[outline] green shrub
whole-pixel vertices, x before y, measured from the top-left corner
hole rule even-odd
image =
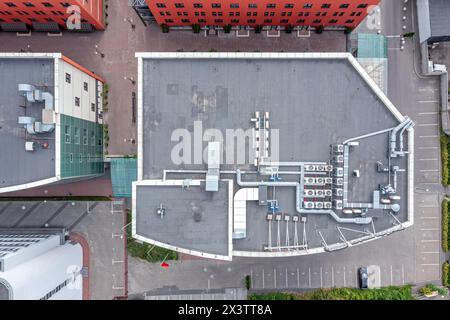
[[[225,33],[230,33],[232,28],[232,26],[230,25],[225,25],[223,28]]]
[[[343,288],[321,289],[303,293],[289,293],[285,292],[280,293],[276,292],[272,293],[254,294],[248,296],[248,300],[413,300],[412,289],[411,284],[399,287],[392,286],[376,289],[366,289],[364,290],[352,288]]]
[[[409,37],[407,38],[412,37],[416,34],[413,32],[409,32],[404,34],[403,33],[403,37]]]
[[[145,243],[140,243],[136,242],[132,235],[132,227],[131,225],[132,215],[130,210],[127,210],[127,227],[126,231],[127,235],[127,250],[130,255],[153,263],[156,262],[161,262],[165,259],[166,260],[177,260],[178,256],[177,252]]]
[[[248,290],[252,289],[251,288],[251,279],[250,275],[246,275],[244,280],[245,284],[245,288]]]
[[[316,33],[320,34],[324,31],[324,27],[325,26],[321,25],[317,27],[316,26],[315,31]]]
[[[447,252],[449,250],[449,246],[450,242],[448,231],[449,231],[449,211],[448,200],[444,199],[442,203],[442,242],[441,240],[443,252]]]
[[[263,26],[261,25],[256,25],[254,28],[255,33],[261,33],[263,28]]]
[[[450,266],[448,262],[446,262],[443,264],[442,275],[442,284],[447,287],[449,287],[450,285],[450,274],[449,269],[450,271]]]
[[[192,27],[193,32],[196,33],[200,33],[201,29],[200,25],[198,24],[193,24]]]
[[[448,289],[446,288],[439,287],[433,284],[428,284],[423,287],[419,289],[419,293],[423,295],[429,295],[433,293],[433,292],[437,292],[438,294],[442,296],[446,296],[448,293]]]
[[[442,132],[440,138],[441,152],[442,172],[442,183],[445,187],[449,185],[449,169],[450,165],[449,160],[450,140],[448,136],[447,136],[443,133]]]
[[[168,33],[170,29],[168,25],[166,24],[161,24],[161,29],[163,33]]]

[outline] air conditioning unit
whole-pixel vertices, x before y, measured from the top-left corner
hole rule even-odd
[[[333,175],[337,177],[343,177],[344,172],[343,169],[344,168],[338,167],[337,167],[333,169]]]
[[[315,202],[315,208],[319,209],[323,209],[324,205],[324,203],[322,202]]]
[[[343,178],[335,178],[334,180],[334,184],[340,186],[344,185],[343,184]]]
[[[343,207],[343,201],[341,200],[334,200],[333,203],[334,208],[339,209],[337,210],[341,210]]]
[[[341,188],[335,188],[334,190],[334,194],[335,196],[339,196],[339,197],[343,196],[343,189]]]
[[[315,195],[315,190],[309,189],[304,189],[304,196],[307,197],[314,197]]]
[[[324,189],[326,190],[322,190],[324,191],[324,195],[328,197],[330,197],[332,194],[332,190],[330,189]]]
[[[334,145],[333,148],[333,152],[336,153],[343,153],[344,151],[344,146],[341,144],[336,144],[338,145]]]
[[[343,155],[335,155],[333,158],[334,163],[340,164],[344,162],[344,158]]]
[[[332,180],[333,182],[332,178],[326,177],[325,179],[324,177],[325,184],[332,184]]]
[[[306,201],[303,202],[303,207],[306,209],[313,209],[314,207],[314,202]]]
[[[327,209],[331,209],[332,207],[332,203],[330,202],[324,202],[324,208]]]

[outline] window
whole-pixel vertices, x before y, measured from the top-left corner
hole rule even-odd
[[[342,4],[338,7],[341,8],[348,8],[349,6],[349,4]]]
[[[99,139],[98,141],[98,145],[101,146],[102,146],[103,142],[102,139]]]
[[[239,4],[237,3],[232,3],[231,5],[230,3],[230,8],[239,8]]]
[[[359,8],[367,8],[368,5],[366,4],[360,4],[356,7]]]
[[[7,5],[9,7],[17,7],[16,4],[15,4],[12,2],[6,2],[5,5]]]
[[[54,6],[50,3],[46,2],[42,2],[42,5],[46,7],[52,7]]]
[[[214,19],[215,23],[223,23],[223,19],[215,19],[215,21]]]
[[[67,73],[65,75],[65,81],[70,84],[71,82],[71,74]]]
[[[289,4],[285,4],[285,8],[294,8],[294,4],[293,4],[287,3]]]
[[[89,83],[85,82],[83,84],[84,91],[86,91],[87,93],[88,89],[88,84]]]
[[[74,129],[74,143],[76,144],[80,144],[80,134],[79,129],[80,128],[76,127]]]
[[[252,9],[256,9],[257,8],[257,4],[253,3],[252,4],[248,4],[248,8]]]
[[[166,8],[166,5],[163,3],[156,3],[157,8]]]
[[[308,8],[309,9],[313,7],[313,4],[312,4],[307,3],[303,5],[303,8]]]
[[[272,23],[272,19],[264,19],[264,23]]]
[[[73,155],[71,152],[69,155],[69,162],[72,163],[73,163]]]
[[[339,21],[336,19],[332,19],[328,22],[331,24],[337,23]]]
[[[256,23],[256,20],[254,19],[249,19],[248,18],[247,23],[251,24]]]
[[[182,19],[181,21],[184,23],[188,23],[191,21],[188,19]]]
[[[65,125],[64,129],[65,139],[65,143],[70,143],[70,127],[69,125]]]
[[[221,8],[221,4],[219,3],[212,3],[212,8]]]
[[[70,5],[70,3],[66,2],[62,2],[60,3],[62,7],[69,7]]]
[[[284,19],[280,20],[280,23],[284,24],[288,23],[288,19]]]
[[[95,139],[96,141],[95,133],[94,131],[91,131],[91,146],[95,146]]]
[[[88,133],[87,129],[83,129],[83,145],[88,145]]]
[[[203,4],[199,3],[195,3],[193,4],[194,8],[203,8]]]
[[[79,163],[82,163],[83,161],[83,157],[81,153],[79,155]]]
[[[350,24],[354,22],[354,19],[349,19],[348,21],[347,19],[345,23],[347,24]]]
[[[95,112],[96,107],[95,103],[91,103],[91,111],[94,112]]]
[[[325,3],[326,4],[322,4],[321,7],[322,8],[327,9],[331,7],[331,4]]]
[[[80,105],[80,98],[79,97],[75,97],[75,106],[79,107]]]
[[[276,8],[276,4],[270,3],[266,5],[266,8],[271,8],[272,9]]]
[[[30,2],[24,2],[23,4],[27,7],[34,7],[34,4]]]
[[[231,19],[231,23],[239,23],[239,19]]]
[[[178,8],[184,8],[184,4],[182,3],[175,3],[175,7]]]

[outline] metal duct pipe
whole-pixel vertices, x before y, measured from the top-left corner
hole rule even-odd
[[[400,153],[403,153],[404,145],[403,137],[404,131],[414,125],[413,121],[410,118],[410,121],[404,126],[400,132]]]
[[[257,182],[242,182],[241,172],[238,168],[236,171],[237,179],[237,183],[239,186],[248,187],[269,186],[292,187],[296,187],[296,211],[301,214],[328,214],[339,223],[368,224],[372,222],[372,217],[364,218],[342,218],[337,215],[333,210],[307,210],[302,208],[301,201],[301,187],[300,183],[294,182],[269,182],[265,181]]]
[[[397,155],[396,151],[397,143],[397,133],[411,120],[407,117],[405,117],[405,120],[394,128],[391,133],[390,136],[390,152],[392,157],[396,157]]]

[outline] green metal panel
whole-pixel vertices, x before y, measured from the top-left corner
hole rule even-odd
[[[99,124],[65,115],[60,116],[61,124],[61,178],[79,177],[96,174],[101,174],[104,172],[103,153],[103,126]]]
[[[137,158],[111,158],[111,178],[112,182],[113,196],[118,198],[122,197],[131,198],[132,194],[132,182],[137,180]]]
[[[358,47],[358,55],[357,53],[358,58],[387,58],[387,38],[382,35],[375,34],[357,33]]]

